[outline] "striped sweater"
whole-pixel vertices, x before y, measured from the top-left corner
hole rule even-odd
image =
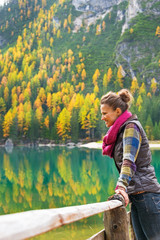
[[[123,162],[119,178],[117,184],[116,189],[120,186],[126,189],[130,182],[132,177],[133,177],[136,170],[136,164],[135,164],[139,151],[141,144],[142,138],[139,129],[136,124],[132,123],[129,123],[126,127],[123,136]]]

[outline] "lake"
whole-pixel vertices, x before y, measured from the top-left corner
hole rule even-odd
[[[44,209],[86,204],[95,202],[106,201],[109,195],[113,194],[117,179],[118,173],[114,164],[113,160],[106,156],[102,156],[101,150],[97,149],[76,148],[58,147],[51,148],[45,147],[36,148],[16,147],[11,151],[1,147],[0,149],[0,215],[36,209]],[[81,221],[53,230],[40,236],[31,238],[35,240],[41,239],[73,240],[71,239],[83,240],[88,238],[103,228],[103,215],[100,214]],[[160,183],[160,149],[152,151],[153,164],[155,168],[157,179]]]

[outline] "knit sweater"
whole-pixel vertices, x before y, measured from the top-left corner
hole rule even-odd
[[[141,144],[142,138],[139,129],[136,124],[132,123],[129,123],[126,127],[123,136],[123,162],[119,178],[117,183],[117,187],[120,186],[126,189],[135,173],[136,169],[136,163],[137,155],[138,155]]]

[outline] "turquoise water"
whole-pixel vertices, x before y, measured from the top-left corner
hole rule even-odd
[[[55,208],[104,201],[108,198],[109,195],[113,194],[118,174],[112,159],[102,155],[101,150],[89,149],[82,149],[76,148],[70,149],[66,147],[57,147],[51,148],[43,147],[36,149],[21,147],[16,147],[10,153],[4,148],[0,148],[0,215],[5,214],[30,210],[35,209]],[[79,240],[88,238],[103,228],[102,214],[59,228],[50,232],[34,238],[35,239],[77,239]],[[160,153],[159,149],[152,152],[153,162],[158,180],[160,181]]]

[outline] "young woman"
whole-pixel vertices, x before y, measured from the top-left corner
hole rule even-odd
[[[115,164],[119,172],[119,176],[115,190],[115,192],[120,194],[124,197],[126,206],[131,201],[131,214],[133,226],[137,240],[160,240],[160,185],[156,178],[154,169],[151,165],[151,154],[147,137],[142,126],[138,120],[137,116],[128,111],[128,110],[133,98],[130,92],[126,89],[122,89],[117,93],[111,92],[101,97],[101,108],[102,120],[104,120],[107,127],[110,127],[106,135],[103,140],[102,150],[104,155],[107,155],[114,159]]]

